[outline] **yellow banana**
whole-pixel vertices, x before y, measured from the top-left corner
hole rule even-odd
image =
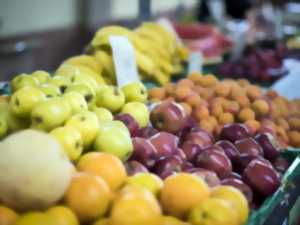
[[[78,55],[80,56],[75,56],[68,59],[63,62],[62,64],[79,65],[87,67],[90,69],[94,70],[97,73],[101,74],[102,70],[102,66],[101,65],[94,56],[86,55]]]

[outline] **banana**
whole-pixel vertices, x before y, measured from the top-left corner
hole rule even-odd
[[[114,65],[113,61],[112,56],[105,51],[99,50],[98,50],[94,52],[94,55],[97,60],[101,65],[103,69],[102,76],[105,80],[107,84],[114,84],[116,83],[116,79]]]
[[[80,56],[75,56],[68,59],[63,62],[62,64],[78,65],[84,66],[88,67],[88,68],[93,70],[97,73],[101,74],[102,70],[102,66],[94,56],[86,55],[78,55]]]

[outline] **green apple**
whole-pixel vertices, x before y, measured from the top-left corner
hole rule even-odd
[[[65,121],[70,117],[71,113],[71,109],[69,105],[64,99],[60,97],[61,98],[52,98],[42,102],[36,105],[33,109],[31,115],[31,127],[40,130],[49,131],[64,124]]]
[[[60,97],[61,96],[61,92],[60,89],[56,86],[52,84],[50,84],[44,83],[46,84],[41,84],[39,87],[39,88],[46,96],[48,98]]]
[[[95,113],[98,118],[99,122],[104,121],[111,121],[113,120],[113,116],[111,112],[107,109],[106,108],[98,107],[95,105],[91,107],[91,111]]]
[[[122,160],[124,161],[128,159],[132,153],[133,151],[133,145],[130,136],[121,128],[117,126],[112,124],[107,121],[106,123],[101,124],[100,128],[95,141],[94,146],[94,150],[102,152],[104,152],[112,154],[118,157]]]
[[[72,92],[65,93],[63,96],[63,97],[70,106],[71,107],[71,111],[72,115],[76,114],[82,111],[86,111],[88,108],[87,104],[84,98],[81,94],[77,92],[71,91]]]
[[[64,93],[65,89],[69,86],[71,82],[69,78],[64,76],[54,76],[53,78],[49,79],[48,83],[58,87],[61,93]]]
[[[19,75],[12,80],[11,85],[12,92],[14,92],[19,89],[26,86],[38,86],[39,84],[39,80],[34,77],[27,74],[22,74],[20,75]]]
[[[50,136],[51,135],[57,139],[57,140],[61,145],[71,161],[74,161],[78,159],[81,154],[83,150],[83,141],[80,133],[76,128],[69,126],[63,126],[65,127],[60,127],[56,128],[50,132]]]
[[[8,131],[9,133],[13,133],[27,128],[30,126],[30,119],[25,118],[21,118],[16,116],[9,110],[8,114],[7,115]]]
[[[148,125],[149,121],[149,111],[147,107],[144,103],[138,102],[128,102],[130,103],[126,103],[122,109],[122,113],[127,113],[131,115],[138,123],[140,127],[144,127]]]
[[[88,104],[92,104],[96,99],[96,94],[94,90],[88,85],[85,83],[81,83],[77,82],[79,83],[73,83],[69,85],[65,91],[65,93],[67,93],[73,91],[80,93],[85,99]]]
[[[95,79],[92,77],[88,75],[81,73],[77,73],[73,74],[70,78],[71,82],[74,83],[84,83],[90,86],[94,91],[96,93],[98,92],[99,86]]]
[[[114,86],[109,86],[109,87],[102,91],[100,93],[97,97],[96,102],[97,106],[106,108],[108,109],[112,112],[117,112],[121,109],[125,102],[125,96],[123,92],[121,90]]]
[[[66,123],[66,126],[70,126],[76,128],[80,133],[83,141],[84,147],[87,150],[93,143],[96,137],[97,133],[99,129],[99,124],[98,119],[95,113],[88,111],[84,111],[72,116]]]
[[[0,113],[0,140],[6,136],[8,132],[8,124],[7,117],[4,113]]]
[[[28,86],[20,89],[15,92],[11,97],[10,102],[10,106],[11,112],[15,114],[17,116],[23,118],[29,118],[32,110],[35,106],[41,102],[46,100],[46,97],[44,93],[37,87],[28,87]]]
[[[48,80],[49,78],[50,80],[50,74],[48,72],[40,70],[38,70],[34,72],[30,75],[35,78],[39,81],[40,84],[46,83]]]
[[[127,184],[132,185],[136,185],[144,188],[148,190],[154,194],[156,196],[158,196],[160,191],[163,186],[163,182],[157,175],[150,173],[146,173],[140,172],[142,173],[138,173],[132,176],[127,179]]]
[[[146,87],[140,82],[135,82],[128,84],[122,87],[122,91],[124,92],[126,100],[126,102],[130,102],[135,101],[144,103],[147,101],[148,95]]]

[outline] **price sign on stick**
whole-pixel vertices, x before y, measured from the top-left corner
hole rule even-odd
[[[199,52],[192,52],[189,57],[188,64],[188,74],[191,74],[193,72],[198,72],[202,73],[203,57],[201,53]]]
[[[122,87],[127,84],[134,82],[139,81],[138,71],[137,68],[135,56],[135,52],[134,48],[130,42],[126,37],[122,36],[111,36],[109,39],[110,44],[112,49],[113,58],[116,74],[118,87]]]

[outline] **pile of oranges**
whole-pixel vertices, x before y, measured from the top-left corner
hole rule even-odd
[[[0,225],[77,225],[81,224],[102,225],[185,225],[215,224],[234,225],[244,224],[248,217],[249,212],[248,203],[244,196],[239,190],[229,186],[220,186],[210,189],[203,179],[195,175],[184,173],[180,173],[170,176],[163,181],[155,175],[150,173],[138,173],[130,177],[127,174],[123,163],[116,157],[108,153],[90,152],[82,156],[74,168],[74,172],[72,180],[63,198],[58,204],[44,211],[39,211],[27,212],[18,214],[11,209],[4,206],[0,206]]]
[[[218,136],[218,134],[223,125],[235,122],[245,123],[254,134],[259,130],[268,131],[276,135],[284,144],[293,146],[300,147],[300,106],[299,101],[290,101],[271,90],[266,92],[258,86],[251,84],[245,79],[234,80],[228,79],[221,81],[217,79],[214,75],[209,74],[204,76],[198,73],[192,73],[185,79],[180,80],[178,83],[169,83],[161,87],[152,88],[149,92],[150,99],[155,102],[168,99],[180,103],[184,109],[188,114],[193,116],[199,124],[200,127]]]

